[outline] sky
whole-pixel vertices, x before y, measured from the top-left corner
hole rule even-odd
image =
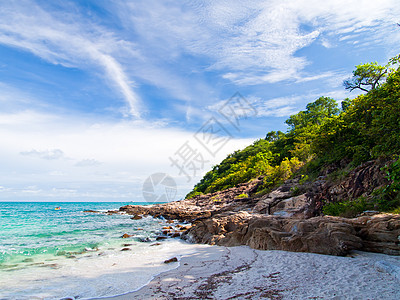
[[[399,52],[400,40],[400,6],[397,0],[356,0],[180,1],[93,1],[0,1],[0,201],[152,201],[143,196],[143,189],[156,195],[171,186],[162,181],[158,186],[156,178],[169,178],[177,186],[172,198],[181,199],[212,166],[217,164],[228,154],[243,148],[272,130],[287,130],[284,120],[321,96],[328,96],[340,101],[347,97],[354,98],[358,93],[344,90],[343,81],[350,77],[356,65],[376,61],[382,65]],[[149,180],[156,186],[154,190],[144,183]]]

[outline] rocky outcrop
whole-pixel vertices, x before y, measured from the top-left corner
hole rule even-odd
[[[362,246],[359,250],[383,253],[393,255],[400,255],[400,215],[386,214],[379,214],[372,216],[364,216],[353,219],[348,219],[356,231],[357,236],[361,238],[362,242]]]
[[[313,182],[300,185],[298,179],[289,180],[267,194],[257,197],[255,193],[262,181],[262,177],[226,190],[210,194],[197,196],[190,199],[158,205],[140,206],[130,205],[122,207],[119,211],[139,217],[144,216],[162,217],[166,219],[192,223],[192,228],[188,227],[174,232],[164,229],[166,236],[177,236],[183,233],[181,237],[194,242],[228,246],[247,245],[255,249],[268,249],[307,252],[335,255],[344,255],[353,250],[359,250],[400,255],[400,215],[388,214],[371,214],[352,219],[326,216],[320,215],[323,203],[368,195],[376,188],[388,184],[381,169],[383,162],[368,162],[352,171],[343,179],[336,182],[328,180],[329,176],[325,174]]]
[[[362,244],[362,240],[356,236],[356,232],[351,225],[335,218],[323,217],[319,217],[307,219],[297,219],[285,218],[274,216],[253,216],[246,213],[221,217],[217,219],[209,219],[197,222],[194,225],[184,236],[195,242],[213,244],[225,246],[247,245],[254,249],[269,250],[283,250],[299,252],[309,252],[334,255],[344,255],[351,250],[361,248]]]
[[[372,193],[375,190],[388,184],[385,172],[381,169],[390,162],[384,160],[372,160],[374,161],[369,161],[350,171],[343,179],[335,180],[328,180],[329,176],[334,171],[329,169],[324,173],[328,174],[320,177],[320,185],[314,189],[312,195],[314,202],[318,203],[320,208],[322,208],[322,204],[326,203],[342,201],[355,199],[361,196],[368,198]]]
[[[224,215],[195,222],[190,230],[184,234],[184,238],[195,242],[228,246],[247,245],[255,249],[270,250],[284,250],[298,252],[309,252],[333,255],[344,255],[353,250],[358,250],[383,253],[394,255],[400,255],[400,216],[387,214],[356,218],[352,219],[324,216],[305,219],[298,219],[269,215],[256,215],[243,212],[238,214]]]
[[[145,216],[150,215],[154,217],[162,217],[168,220],[176,220],[180,221],[193,222],[199,219],[212,217],[213,215],[228,211],[234,212],[243,210],[250,211],[253,209],[258,200],[253,197],[246,197],[242,198],[237,196],[244,194],[253,195],[257,188],[262,182],[262,178],[258,178],[248,183],[240,184],[236,187],[205,195],[199,195],[192,198],[174,202],[162,204],[142,206],[134,205],[128,205],[120,208],[120,211],[135,216]]]

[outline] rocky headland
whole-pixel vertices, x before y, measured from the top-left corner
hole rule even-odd
[[[368,196],[377,188],[387,183],[378,163],[372,161],[364,164],[350,172],[344,179],[334,182],[326,174],[311,182],[299,184],[299,179],[290,179],[267,194],[258,197],[255,192],[264,179],[261,177],[225,190],[170,203],[144,206],[130,205],[119,208],[124,212],[138,218],[144,216],[161,217],[179,222],[187,222],[193,225],[182,229],[179,237],[197,243],[203,243],[212,245],[231,246],[247,245],[254,249],[271,250],[284,250],[298,252],[308,252],[332,255],[345,255],[354,250],[359,250],[400,256],[400,214],[384,214],[373,211],[367,211],[354,218],[349,218],[326,216],[322,214],[322,208],[325,203],[349,197]],[[177,236],[176,232],[172,233],[167,230],[163,234]]]

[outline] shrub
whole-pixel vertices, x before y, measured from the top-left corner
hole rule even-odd
[[[235,197],[235,199],[240,199],[247,198],[250,196],[246,193],[243,193]]]

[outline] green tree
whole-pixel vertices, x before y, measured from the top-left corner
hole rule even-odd
[[[385,81],[389,74],[397,69],[393,67],[399,64],[399,55],[389,60],[388,64],[382,66],[375,62],[358,65],[353,72],[353,77],[344,81],[345,88],[351,91],[358,89],[363,91],[368,92],[375,89],[381,85]]]
[[[271,131],[267,133],[265,139],[266,140],[269,142],[273,142],[278,140],[285,135],[284,134],[284,133],[280,131]]]
[[[301,111],[296,114],[291,116],[285,123],[290,126],[291,130],[296,130],[313,125],[321,125],[326,119],[338,114],[339,110],[336,102],[334,99],[327,97],[320,97],[315,101],[311,103],[307,104],[305,111]]]

